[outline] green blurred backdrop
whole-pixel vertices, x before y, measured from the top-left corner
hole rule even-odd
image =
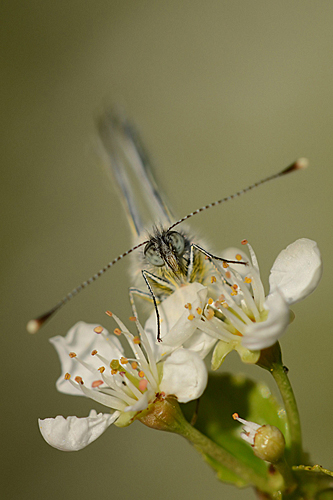
[[[86,450],[68,455],[48,447],[38,432],[37,419],[59,414],[85,416],[94,405],[88,400],[57,394],[54,383],[60,372],[57,356],[47,338],[64,333],[79,319],[110,325],[103,312],[108,308],[125,318],[131,314],[126,292],[130,283],[125,260],[78,297],[35,337],[25,333],[26,320],[52,306],[61,296],[130,246],[131,239],[116,192],[108,186],[98,163],[94,120],[107,105],[120,102],[138,125],[157,167],[157,176],[177,214],[181,216],[206,203],[232,193],[280,169],[301,155],[310,158],[312,168],[272,183],[240,199],[195,217],[191,227],[211,242],[215,251],[249,238],[260,260],[264,281],[278,252],[300,236],[317,240],[326,264],[322,283],[314,295],[294,307],[296,318],[281,343],[301,412],[306,448],[311,449],[314,462],[333,468],[332,391],[331,281],[333,262],[331,254],[333,83],[333,5],[331,1],[170,1],[38,1],[1,3],[1,131],[2,159],[1,180],[2,424],[1,499],[86,499],[94,497],[192,500],[202,498],[255,499],[251,490],[238,491],[220,483],[187,442],[178,437],[153,431],[137,423],[126,429],[112,428]],[[230,356],[222,369],[249,373],[253,378],[266,379],[257,367],[243,367],[235,354]]]

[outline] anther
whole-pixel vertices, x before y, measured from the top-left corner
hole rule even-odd
[[[230,271],[227,271],[225,274],[226,278],[229,279],[231,278],[231,274]]]
[[[215,276],[212,276],[211,279],[211,283],[215,283],[217,280]]]
[[[229,265],[227,262],[223,261],[222,267],[226,269],[227,267],[228,269]]]
[[[242,245],[246,245],[248,242],[248,240],[247,239],[243,239],[241,242]]]
[[[132,322],[135,322],[136,321],[136,317],[135,316],[131,316],[130,318],[129,316],[129,320]]]
[[[191,313],[188,317],[188,320],[192,321],[194,319],[194,315],[192,314]]]
[[[101,374],[104,373],[105,369],[105,368],[106,367],[102,366],[98,368],[98,370]]]
[[[71,377],[72,376],[68,373],[66,373],[64,377],[65,380],[69,380]]]
[[[95,356],[96,355],[98,351],[96,349],[92,351],[91,354],[93,356]]]
[[[244,282],[250,284],[252,281],[253,280],[249,277],[245,277]]]
[[[196,310],[199,315],[201,316],[202,314],[202,310],[199,306]]]
[[[121,364],[127,364],[128,363],[128,359],[124,357],[121,357],[120,360]]]
[[[81,385],[85,385],[84,384],[82,377],[78,376],[76,376],[74,380],[79,384]]]
[[[122,332],[121,331],[119,328],[115,328],[114,330],[114,334],[118,336],[120,336]]]
[[[212,298],[209,298],[208,300],[208,304],[210,305],[214,304],[212,303],[214,302]]]
[[[187,305],[186,303],[184,307],[189,310],[193,309],[192,308],[192,307],[191,303],[187,303]]]
[[[141,369],[138,373],[138,374],[140,378],[144,378],[145,375],[143,371]]]
[[[108,310],[104,313],[110,317],[112,317],[112,312]]]
[[[101,386],[104,382],[101,380],[95,380],[97,381],[93,381],[92,384],[92,388],[95,388]]]
[[[133,339],[134,344],[140,345],[141,341],[139,336],[135,336]]]
[[[103,327],[99,326],[95,328],[94,327],[94,332],[98,334],[102,333],[103,329]]]
[[[141,379],[139,382],[139,390],[142,392],[144,392],[147,387],[148,383],[149,382],[145,379]]]
[[[207,320],[211,320],[214,316],[214,311],[212,309],[208,309],[205,313],[205,315],[207,319]]]
[[[136,370],[138,366],[138,363],[134,361],[131,363],[131,365],[132,369]]]
[[[70,358],[73,358],[77,356],[78,355],[74,352],[70,352],[69,355]]]
[[[242,256],[239,254],[238,254],[235,256],[236,260],[241,261],[242,260]]]

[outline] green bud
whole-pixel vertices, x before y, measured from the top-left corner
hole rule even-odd
[[[269,425],[262,425],[256,432],[254,439],[253,450],[255,455],[259,458],[266,461],[274,464],[279,461],[283,457],[285,448],[285,441],[284,437],[282,433],[277,427]]]

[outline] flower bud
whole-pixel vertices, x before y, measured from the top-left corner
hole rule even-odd
[[[257,430],[254,439],[253,450],[255,455],[259,458],[271,463],[275,463],[283,457],[285,448],[285,441],[284,437],[282,433],[277,427],[269,425],[264,425]]]

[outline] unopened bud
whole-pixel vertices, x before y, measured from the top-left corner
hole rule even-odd
[[[254,443],[253,447],[254,453],[258,458],[262,459],[271,463],[275,463],[283,457],[285,448],[285,441],[284,437],[282,433],[277,427],[269,425],[265,425],[260,427],[257,431],[254,439]]]

